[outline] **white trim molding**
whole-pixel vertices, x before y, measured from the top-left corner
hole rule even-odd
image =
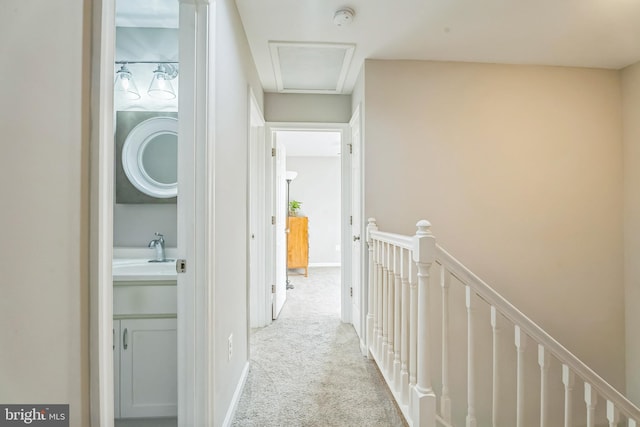
[[[308,267],[310,268],[319,267],[340,267],[342,263],[338,262],[318,262],[316,263],[309,263]]]
[[[114,165],[113,89],[115,50],[115,0],[97,0],[93,6],[93,29],[92,70],[92,94],[91,163],[90,213],[90,304],[89,308],[90,328],[90,417],[92,426],[112,427],[114,423],[113,338],[113,301],[112,278]]]
[[[186,274],[178,274],[178,422],[180,427],[214,425],[214,370],[215,262],[215,224],[214,220],[215,204],[214,187],[215,123],[215,65],[215,25],[216,19],[215,2],[204,1],[182,0],[180,4],[180,55],[181,73],[178,172],[180,195],[178,199],[178,257],[187,260]]]
[[[247,379],[250,366],[248,361],[244,367],[239,381],[234,392],[230,405],[222,425],[226,427],[230,426],[234,418],[237,408],[239,402]]]

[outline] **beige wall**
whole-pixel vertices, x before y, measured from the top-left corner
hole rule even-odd
[[[381,229],[412,234],[417,219],[428,218],[440,243],[615,386],[624,388],[624,315],[622,261],[622,165],[621,102],[619,72],[605,70],[480,64],[374,60],[366,62],[365,171],[365,215],[377,217]]]
[[[624,278],[626,289],[626,353],[627,391],[630,399],[640,405],[640,337],[637,332],[640,324],[640,311],[637,306],[640,300],[640,149],[640,62],[622,70],[623,131],[624,149],[624,194],[625,198],[624,213],[625,238],[624,243],[625,260],[624,265]]]
[[[271,122],[313,122],[346,123],[351,119],[351,95],[345,95],[299,94],[288,94],[266,93],[264,102],[265,106],[265,120]]]
[[[247,270],[247,240],[246,236],[248,133],[249,118],[248,87],[252,87],[259,105],[263,104],[263,94],[249,50],[245,35],[233,0],[223,0],[216,3],[216,82],[216,127],[215,204],[215,234],[216,238],[215,265],[216,276],[215,291],[215,402],[214,413],[216,426],[221,425],[230,406],[232,397],[248,359]],[[234,357],[227,361],[227,338],[233,333]]]
[[[7,0],[0,3],[0,26],[3,40],[0,57],[0,73],[5,83],[0,86],[0,185],[2,237],[0,251],[3,266],[0,284],[0,403],[69,403],[71,426],[89,426],[88,323],[88,130],[88,60],[89,26],[83,27],[91,2],[82,0],[63,0],[52,2],[28,0]]]
[[[308,227],[308,261],[310,266],[328,264],[341,265],[341,160],[340,156],[328,157],[310,156],[304,157],[286,156],[286,170],[297,171],[298,175],[290,184],[290,200],[297,200],[302,202],[301,213],[309,218]]]
[[[351,108],[353,113],[360,105],[360,113],[362,118],[364,115],[365,100],[364,97],[365,75],[364,63],[360,71],[353,90],[351,98],[352,102]],[[364,132],[364,129],[360,130]]]

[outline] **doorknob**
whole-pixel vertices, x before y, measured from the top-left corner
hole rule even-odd
[[[360,240],[360,236],[358,234],[357,236],[355,235],[354,234],[353,239],[354,242]]]

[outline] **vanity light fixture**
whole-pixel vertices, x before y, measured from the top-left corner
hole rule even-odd
[[[134,81],[132,77],[132,74],[126,66],[126,64],[122,64],[120,69],[116,72],[115,81],[115,89],[117,92],[121,92],[126,99],[135,100],[140,99],[140,94]]]
[[[115,91],[121,93],[126,99],[133,100],[139,100],[141,96],[134,81],[132,73],[126,66],[130,64],[157,64],[156,68],[153,72],[153,76],[147,92],[149,96],[159,99],[170,100],[176,98],[176,94],[171,81],[175,79],[178,75],[178,62],[128,61],[115,61],[120,67],[115,74]]]

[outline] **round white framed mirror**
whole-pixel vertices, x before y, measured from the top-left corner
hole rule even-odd
[[[123,144],[122,157],[123,170],[131,183],[143,193],[156,198],[169,198],[177,196],[177,146],[178,120],[172,117],[153,117],[138,124],[128,135]]]

